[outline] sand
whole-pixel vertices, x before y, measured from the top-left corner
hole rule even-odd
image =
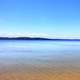
[[[0,80],[80,80],[80,69],[78,68],[76,68],[70,67],[71,68],[67,67],[56,67],[58,68],[54,67],[56,68],[52,67],[47,67],[49,66],[43,67],[35,66],[31,66],[25,65],[27,66],[21,65],[23,66],[18,65],[20,66],[15,66],[11,67],[13,66],[9,67],[5,66],[4,68],[0,69]]]

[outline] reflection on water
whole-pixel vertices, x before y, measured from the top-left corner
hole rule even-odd
[[[58,67],[62,66],[66,67],[67,66],[72,66],[78,68],[80,68],[80,61],[79,63],[80,59],[80,42],[78,42],[74,41],[76,42],[71,41],[73,42],[69,41],[71,42],[67,41],[69,42],[65,41],[61,42],[57,41],[58,42],[54,41],[23,41],[9,40],[11,41],[5,40],[7,41],[0,41],[0,65],[5,66],[3,65],[8,66],[9,66],[13,65],[11,66],[18,64],[25,64],[23,65],[32,64],[35,66],[35,65],[39,66],[37,65],[44,67],[48,67],[46,66],[51,67],[58,66]]]

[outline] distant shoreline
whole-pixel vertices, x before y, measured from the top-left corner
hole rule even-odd
[[[0,40],[43,40],[56,41],[80,41],[80,39],[58,39],[54,38],[54,39],[49,38],[45,38],[35,37],[0,37]]]

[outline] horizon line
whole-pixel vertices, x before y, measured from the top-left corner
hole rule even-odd
[[[0,37],[0,39],[43,39],[56,40],[80,40],[80,38],[55,38],[57,37],[53,38],[43,37]]]

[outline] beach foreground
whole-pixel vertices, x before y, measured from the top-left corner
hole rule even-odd
[[[66,71],[62,72],[61,70],[61,72],[57,71],[59,72],[54,71],[50,71],[50,70],[45,71],[43,70],[44,71],[38,70],[34,71],[36,70],[34,70],[29,72],[25,71],[19,71],[21,72],[17,71],[8,72],[10,71],[3,73],[0,72],[0,80],[80,80],[80,73],[76,72]]]
[[[49,67],[42,69],[44,68],[41,68],[37,67],[39,68],[29,67],[27,69],[27,67],[23,69],[13,67],[15,68],[11,69],[5,70],[7,69],[3,70],[0,70],[0,80],[80,80],[80,69],[78,70],[74,69],[70,67],[71,68],[67,69],[64,70],[64,68],[62,69],[48,68]]]

